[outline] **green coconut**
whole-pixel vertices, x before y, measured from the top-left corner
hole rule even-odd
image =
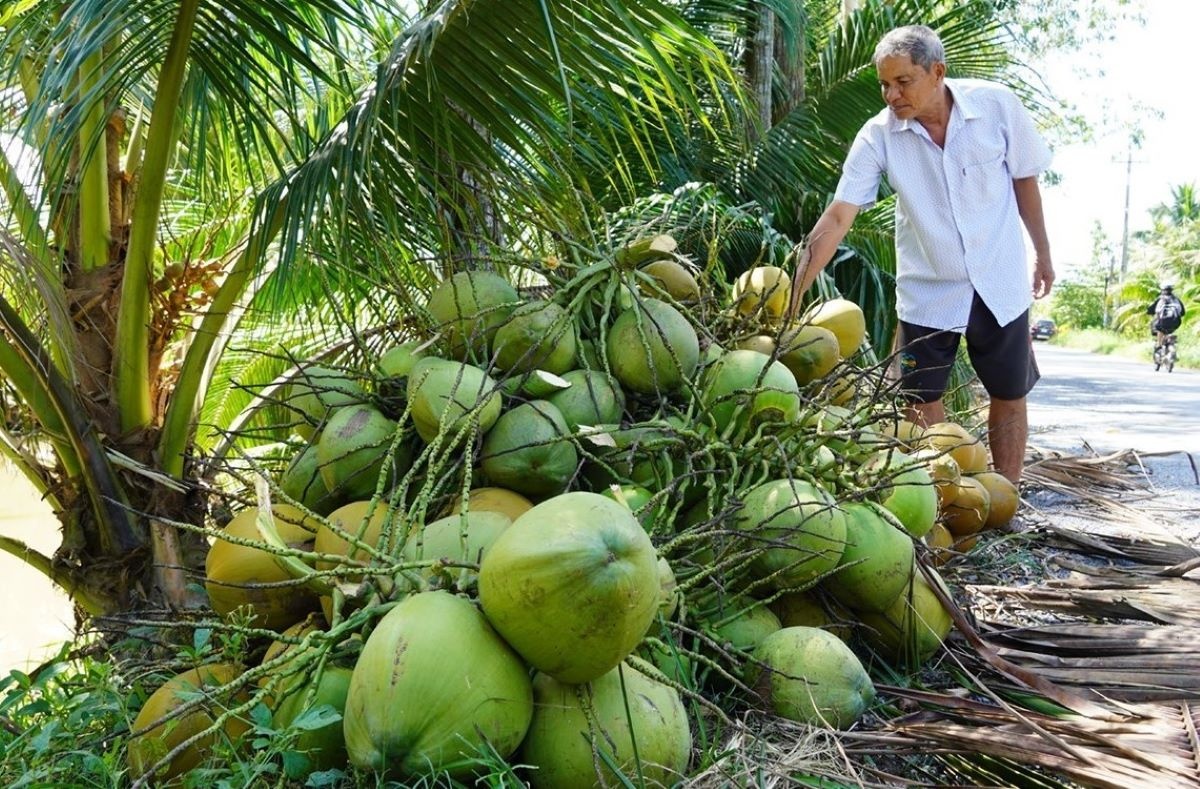
[[[649,538],[628,508],[597,494],[572,491],[547,500],[520,517],[496,541],[481,563],[478,598],[490,622],[531,665],[563,682],[580,683],[596,679],[617,665],[643,638],[658,611],[661,595],[656,553]]]
[[[431,443],[444,426],[448,440],[453,440],[471,418],[477,421],[479,433],[486,433],[499,418],[502,406],[501,397],[494,380],[478,367],[434,357],[427,357],[418,361],[409,374],[407,393],[412,421],[422,439]]]
[[[735,521],[736,527],[746,533],[746,541],[758,551],[755,567],[759,577],[770,577],[773,584],[779,589],[803,589],[814,584],[822,575],[836,567],[846,546],[846,516],[827,492],[807,482],[786,479],[768,482],[751,489],[745,496]]]
[[[647,489],[639,485],[619,485],[613,484],[602,489],[601,494],[629,508],[634,514],[648,534],[654,534],[660,519],[664,517],[665,506],[661,503],[655,504],[653,494]]]
[[[272,718],[272,726],[281,732],[296,724],[299,731],[289,750],[304,757],[302,762],[285,761],[285,770],[289,778],[302,779],[312,772],[343,768],[347,761],[343,719],[352,670],[344,667],[327,666],[315,682],[301,682],[277,703]]]
[[[702,380],[702,400],[718,431],[722,431],[736,419],[740,427],[767,422],[794,422],[798,419],[801,403],[798,386],[792,373],[781,363],[753,350],[734,350],[726,353],[714,364],[705,370]]]
[[[484,439],[481,454],[482,470],[493,484],[533,497],[542,497],[563,492],[578,468],[578,454],[575,445],[568,437],[570,432],[561,414],[555,406],[545,401],[531,401],[504,412]]]
[[[454,563],[479,563],[503,531],[513,522],[506,514],[479,509],[462,514],[455,514],[432,521],[412,535],[404,545],[402,556],[407,561],[445,560]],[[464,591],[474,588],[477,578],[476,571],[465,567],[447,567],[441,577],[456,589]],[[430,568],[419,572],[428,581],[435,579],[435,569]]]
[[[562,377],[548,371],[536,369],[528,372],[517,372],[500,381],[500,389],[507,398],[522,400],[529,399],[545,399],[557,392],[569,388],[570,384]]]
[[[295,428],[296,432],[304,438],[311,439],[326,421],[330,412],[335,409],[366,402],[368,398],[360,383],[349,372],[320,365],[303,365],[289,387],[286,399],[287,406],[299,412],[300,419]]]
[[[445,345],[450,355],[457,360],[485,363],[489,360],[492,342],[497,331],[508,319],[521,300],[513,286],[497,274],[486,271],[469,271],[456,274],[440,283],[431,294],[426,307],[445,338]]]
[[[659,612],[664,619],[669,619],[675,614],[683,600],[683,594],[679,587],[675,574],[668,560],[664,557],[659,557],[657,561],[657,568],[660,586],[660,595]]]
[[[455,777],[471,772],[465,758],[490,750],[503,759],[513,754],[525,736],[533,713],[532,690],[526,667],[472,603],[443,590],[407,596],[380,620],[368,638],[354,668],[345,704],[344,733],[350,761],[358,767],[404,778],[448,772]]]
[[[772,633],[760,643],[754,654],[756,661],[748,666],[749,682],[766,704],[777,714],[788,719],[816,726],[845,729],[857,721],[875,698],[875,688],[859,659],[841,639],[825,630],[811,627],[787,627]]]
[[[663,631],[658,642],[646,641],[638,647],[636,654],[653,664],[666,678],[687,688],[694,689],[698,686],[697,665],[689,653],[675,645],[668,631]]]
[[[375,494],[381,473],[387,473],[382,489],[385,493],[396,485],[412,465],[412,447],[406,436],[396,443],[398,425],[373,406],[364,404],[342,407],[333,412],[317,443],[317,456],[321,477],[327,488],[343,500],[369,498]]]
[[[217,697],[212,690],[234,681],[244,670],[241,665],[230,663],[217,663],[186,671],[170,679],[151,694],[133,722],[132,731],[136,734],[129,740],[128,755],[131,777],[135,779],[146,777],[154,765],[176,747],[207,729],[229,708],[243,702],[245,694],[240,692],[231,697]],[[220,741],[236,742],[251,728],[241,717],[233,716],[228,719],[220,729],[197,739],[155,772],[153,783],[165,784],[201,765]],[[167,715],[196,700],[198,693],[203,695],[200,705],[169,721],[162,721]]]
[[[921,666],[940,646],[951,630],[953,621],[922,573],[913,572],[912,581],[886,610],[880,613],[861,612],[863,631],[866,642],[888,659],[913,668]],[[948,596],[949,591],[939,576],[931,570],[936,582]]]
[[[419,340],[413,340],[400,343],[387,349],[378,359],[376,363],[378,374],[377,390],[383,399],[391,405],[394,410],[402,411],[408,376],[415,365],[420,359],[425,357],[427,343]]]
[[[782,627],[780,620],[766,605],[749,598],[739,597],[726,600],[716,613],[707,618],[713,631],[721,641],[731,646],[735,649],[747,652],[752,651],[768,636]]]
[[[913,570],[914,550],[911,536],[892,525],[879,511],[880,505],[870,502],[851,502],[841,507],[846,514],[847,532],[847,544],[835,573],[823,580],[823,586],[838,602],[856,611],[885,611],[907,586]]]
[[[514,310],[509,318],[496,332],[494,338],[496,364],[500,369],[512,372],[527,372],[540,369],[556,374],[562,374],[573,368],[576,360],[576,340],[574,326],[569,314],[559,305],[551,301],[537,301],[525,304]]]
[[[639,787],[675,787],[685,776],[693,746],[686,711],[677,691],[625,665],[611,670],[584,686],[563,683],[541,673],[534,678],[534,717],[518,760],[531,768],[525,776],[534,789],[586,789],[622,785],[612,765],[620,771],[619,776],[640,776]]]
[[[260,545],[266,545],[257,528],[258,508],[249,508],[238,513],[225,526],[207,552],[205,585],[212,609],[223,618],[244,606],[254,614],[254,627],[282,630],[316,609],[318,602],[316,594],[300,584],[280,585],[295,579],[276,561],[276,554]],[[279,536],[288,547],[299,550],[312,549],[318,522],[299,508],[278,502],[272,507],[274,525]]]
[[[570,431],[575,432],[583,425],[592,426],[619,422],[625,408],[624,392],[613,378],[600,370],[572,370],[561,376],[570,386],[544,398],[559,409]]]
[[[319,461],[315,444],[309,444],[296,454],[279,479],[280,488],[284,494],[305,508],[319,515],[326,515],[334,510],[340,503],[342,496],[331,493],[320,473]]]
[[[890,449],[875,454],[864,463],[862,469],[867,486],[876,490],[878,499],[886,510],[892,513],[910,535],[917,538],[923,537],[935,524],[938,513],[938,493],[931,474],[919,460],[897,449]]]
[[[643,394],[668,394],[681,388],[686,380],[691,380],[699,362],[699,341],[694,329],[685,316],[669,304],[656,299],[644,299],[619,315],[607,335],[606,344],[607,359],[614,376],[626,389]]]

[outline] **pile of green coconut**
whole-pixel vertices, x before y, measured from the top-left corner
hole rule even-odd
[[[876,698],[868,666],[917,671],[952,629],[935,563],[1012,516],[1016,490],[988,467],[987,451],[976,437],[952,422],[921,429],[899,417],[892,387],[872,354],[861,309],[846,299],[817,300],[792,315],[787,272],[766,265],[746,272],[729,288],[702,277],[663,235],[624,246],[602,263],[576,268],[561,264],[538,271],[541,288],[520,290],[496,271],[464,271],[441,280],[410,324],[422,330],[359,358],[302,362],[271,407],[288,437],[271,463],[257,462],[229,471],[247,506],[211,530],[205,583],[214,617],[203,626],[248,634],[255,647],[247,660],[208,663],[173,677],[150,696],[136,720],[128,754],[133,776],[168,781],[236,748],[266,711],[274,730],[293,738],[286,774],[299,782],[315,771],[357,768],[406,782],[439,775],[470,783],[483,765],[505,762],[534,787],[669,786],[689,775],[698,724],[755,709],[818,727],[852,728]]]

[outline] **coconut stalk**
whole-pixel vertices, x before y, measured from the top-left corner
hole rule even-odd
[[[188,54],[200,0],[182,0],[171,40],[161,69],[145,146],[145,158],[131,218],[129,245],[126,256],[114,350],[115,387],[121,427],[125,431],[139,430],[149,425],[153,417],[150,382],[155,374],[149,368],[150,294],[155,246],[168,167],[177,131],[176,118],[186,76]]]
[[[83,271],[91,271],[108,265],[111,234],[108,179],[108,159],[105,138],[107,127],[107,109],[104,95],[91,100],[79,133],[78,144],[82,166],[79,197],[79,264]],[[97,51],[85,59],[81,67],[79,79],[81,101],[86,100],[97,88],[103,63],[103,52]]]

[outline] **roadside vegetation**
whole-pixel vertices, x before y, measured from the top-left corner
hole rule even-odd
[[[1126,273],[1120,272],[1121,245],[1098,226],[1093,230],[1093,261],[1079,273],[1056,284],[1048,312],[1060,330],[1052,342],[1068,347],[1150,361],[1152,349],[1150,326],[1153,317],[1145,312],[1163,285],[1171,285],[1188,310],[1178,333],[1178,368],[1200,369],[1200,195],[1195,184],[1177,185],[1165,201],[1152,209],[1153,227],[1130,237]]]

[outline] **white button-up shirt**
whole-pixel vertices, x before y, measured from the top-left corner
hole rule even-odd
[[[1018,98],[1005,86],[980,80],[946,79],[953,101],[943,149],[936,144],[917,120],[897,120],[887,107],[863,126],[850,148],[834,198],[863,207],[874,205],[883,174],[896,194],[897,312],[901,320],[922,326],[961,331],[966,325],[975,291],[1003,327],[1030,307],[1032,296],[1023,235],[1012,180],[1035,176],[1049,166],[1051,154]]]

